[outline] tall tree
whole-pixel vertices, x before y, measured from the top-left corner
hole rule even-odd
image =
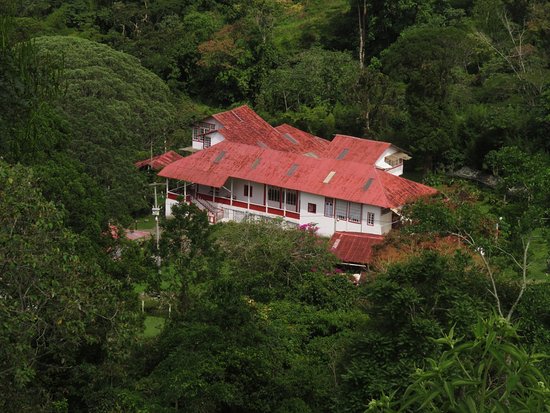
[[[444,159],[448,152],[457,147],[456,130],[456,120],[450,105],[450,87],[453,82],[454,70],[457,66],[465,67],[468,62],[470,44],[464,31],[453,27],[440,28],[427,27],[423,28],[414,28],[402,34],[399,40],[388,49],[384,56],[383,69],[406,83],[406,101],[409,117],[401,144],[420,157],[424,168],[430,170]]]
[[[86,172],[96,179],[105,192],[112,209],[114,218],[123,219],[130,213],[145,207],[144,200],[144,182],[133,166],[139,151],[162,148],[164,139],[174,128],[174,111],[167,86],[156,76],[141,66],[135,58],[113,50],[107,46],[78,38],[57,36],[36,38],[35,43],[40,55],[64,60],[64,67],[62,80],[65,90],[63,97],[56,102],[57,110],[71,123],[69,153],[83,163]]]
[[[75,410],[85,397],[85,391],[75,392],[73,386],[80,381],[99,381],[102,374],[95,368],[106,360],[116,360],[115,351],[106,357],[107,348],[114,350],[123,340],[124,335],[133,332],[132,316],[127,312],[127,302],[123,299],[125,287],[124,283],[105,274],[95,253],[87,247],[87,243],[63,227],[60,213],[52,203],[46,201],[36,187],[31,170],[21,166],[11,167],[2,162],[0,166],[0,263],[0,322],[2,326],[0,333],[0,408],[4,411],[30,412],[39,410],[62,411],[72,403]],[[119,337],[117,329],[123,327],[127,330]]]

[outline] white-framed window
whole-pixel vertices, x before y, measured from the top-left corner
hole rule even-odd
[[[334,217],[334,198],[325,198],[325,202],[324,215],[326,217]]]
[[[349,205],[349,209],[348,220],[351,222],[356,223],[360,223],[361,221],[361,216],[362,208],[361,204],[357,203],[350,202]]]
[[[402,164],[403,162],[403,158],[395,158],[390,156],[385,158],[385,162],[392,166],[393,167],[395,167]]]
[[[372,226],[374,226],[375,220],[375,214],[372,212],[367,212],[367,218],[366,216],[367,225]]]
[[[193,127],[192,132],[192,137],[194,141],[203,142],[203,138],[205,134],[214,130],[215,130],[215,125],[210,123],[201,123]]]
[[[209,148],[211,145],[211,137],[209,136],[204,136],[203,144],[203,148]]]
[[[286,204],[289,205],[296,206],[297,200],[297,192],[295,191],[286,191]]]
[[[314,213],[314,214],[316,213],[316,209],[317,205],[313,203],[308,203],[308,213]]]
[[[273,201],[280,202],[280,188],[270,187],[269,186],[268,193],[268,199],[269,201]]]
[[[253,195],[253,186],[245,185],[244,186],[244,196],[246,197],[250,196],[251,198]]]
[[[346,201],[336,199],[336,218],[339,220],[347,220],[348,216],[348,202]]]

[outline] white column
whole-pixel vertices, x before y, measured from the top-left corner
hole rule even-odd
[[[233,178],[230,178],[230,204],[232,207],[233,203]]]
[[[247,209],[250,209],[250,200],[251,188],[250,181],[247,181],[248,186],[247,197]]]

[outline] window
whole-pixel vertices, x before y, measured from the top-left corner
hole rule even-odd
[[[297,201],[297,192],[295,191],[286,191],[286,204],[289,205],[295,206]]]
[[[361,210],[362,212],[361,204],[350,202],[349,205],[349,220],[350,222],[359,223],[361,222]]]
[[[277,188],[269,187],[268,192],[268,200],[271,201],[275,201],[280,202],[280,188]]]
[[[214,124],[206,123],[200,123],[200,124],[192,128],[192,136],[194,141],[204,142],[203,141],[204,134],[205,134],[216,129]]]
[[[367,212],[367,225],[372,226],[374,225],[375,219],[375,214],[371,212]]]
[[[211,146],[211,137],[209,136],[204,136],[204,139],[203,148],[207,148]]]
[[[336,200],[336,218],[339,220],[347,220],[348,214],[348,201]]]
[[[313,203],[308,203],[308,213],[316,213],[316,207],[317,205]]]
[[[327,217],[333,217],[334,215],[334,199],[332,198],[325,198],[325,203],[324,216]]]
[[[390,156],[385,158],[385,162],[392,166],[393,167],[395,167],[402,164],[403,162],[403,158],[395,158],[394,156]]]
[[[251,198],[253,195],[253,186],[245,185],[244,186],[244,196],[246,197],[250,196]]]

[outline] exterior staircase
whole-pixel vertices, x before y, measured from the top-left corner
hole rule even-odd
[[[197,206],[201,211],[206,211],[210,224],[214,224],[218,222],[223,219],[224,215],[223,209],[216,206],[210,201],[193,196],[190,196],[191,202]]]

